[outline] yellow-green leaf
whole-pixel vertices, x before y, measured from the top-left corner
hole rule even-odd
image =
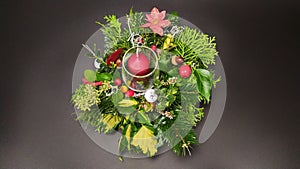
[[[142,151],[144,154],[148,154],[150,156],[154,156],[157,151],[156,147],[157,141],[157,140],[154,136],[153,131],[152,131],[145,126],[143,125],[139,130],[133,137],[131,144],[137,147],[140,147]]]
[[[88,69],[84,71],[84,75],[85,79],[89,82],[94,82],[96,79],[96,72],[90,69]]]
[[[117,126],[120,122],[121,121],[121,117],[117,116],[118,115],[106,114],[108,115],[103,115],[103,119],[101,121],[104,125],[104,133],[108,133],[109,132]]]
[[[131,135],[131,124],[129,124],[129,126],[127,128],[125,135],[128,145],[127,143],[127,149],[130,150],[130,145],[131,137],[130,133]]]
[[[137,105],[138,103],[136,100],[132,99],[131,100],[127,99],[123,99],[123,100],[119,102],[119,106],[122,107],[129,107]]]

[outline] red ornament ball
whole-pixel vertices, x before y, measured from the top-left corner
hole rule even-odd
[[[125,94],[126,97],[133,97],[134,95],[134,91],[132,90],[128,90]]]
[[[191,77],[190,76],[192,72],[191,67],[187,65],[181,65],[179,69],[179,73],[180,77],[185,78]]]
[[[122,84],[122,80],[120,78],[116,78],[114,81],[114,84],[118,86],[120,86]]]
[[[134,74],[135,75],[142,76],[147,74],[149,70],[150,62],[149,58],[145,55],[142,53],[137,53],[139,54],[133,53],[128,60],[128,66],[130,73]]]

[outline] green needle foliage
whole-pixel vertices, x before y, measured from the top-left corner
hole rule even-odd
[[[197,63],[194,61],[198,61],[201,63],[206,67],[210,64],[215,64],[215,56],[219,54],[218,53],[216,49],[215,37],[211,37],[206,34],[199,32],[198,30],[187,27],[185,27],[183,31],[176,37],[175,42],[178,46],[175,50],[176,53],[180,56],[184,57],[186,63]],[[200,64],[195,67],[198,68],[203,68]]]
[[[92,85],[80,85],[78,89],[77,88],[75,92],[72,96],[71,101],[75,106],[77,108],[82,111],[87,111],[91,110],[91,106],[96,105],[101,102],[100,101],[99,97],[100,95],[100,91],[96,90]]]

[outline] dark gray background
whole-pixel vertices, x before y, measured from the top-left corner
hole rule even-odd
[[[70,0],[50,0],[46,1],[36,0],[25,1],[9,0],[0,2],[1,10],[1,69],[0,132],[0,168],[7,169],[82,169],[95,168],[99,169],[120,168],[142,169],[155,168],[185,169],[216,168],[247,169],[300,168],[300,143],[299,78],[299,52],[300,42],[299,29],[300,5],[299,1],[285,0],[270,1],[230,0],[226,1],[210,0],[139,0],[135,1],[121,0],[104,1]],[[75,61],[83,43],[99,28],[93,21],[98,20],[103,21],[102,16],[109,14],[115,14],[120,17],[127,13],[131,5],[137,11],[148,11],[154,6],[171,11],[178,11],[181,16],[193,23],[205,32],[217,37],[218,48],[226,72],[228,88],[226,108],[219,126],[214,134],[206,143],[194,148],[192,157],[179,158],[170,151],[153,159],[126,159],[122,164],[117,157],[103,150],[90,140],[81,128],[78,122],[74,121],[74,111],[69,102],[71,94],[72,73]]]

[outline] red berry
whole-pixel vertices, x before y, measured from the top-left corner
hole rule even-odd
[[[156,45],[152,45],[151,48],[153,51],[156,51],[157,47]]]
[[[133,97],[134,95],[134,91],[132,90],[128,90],[125,94],[126,97]]]
[[[97,82],[96,81],[96,86],[100,86],[104,83],[101,81]]]
[[[116,78],[114,81],[114,84],[118,86],[119,86],[123,83],[122,82],[120,78]]]
[[[95,87],[100,86],[101,86],[103,82],[101,81],[97,82],[90,82],[89,84]]]
[[[179,74],[182,78],[186,78],[190,77],[190,76],[192,72],[191,67],[187,65],[181,65],[179,69]]]

